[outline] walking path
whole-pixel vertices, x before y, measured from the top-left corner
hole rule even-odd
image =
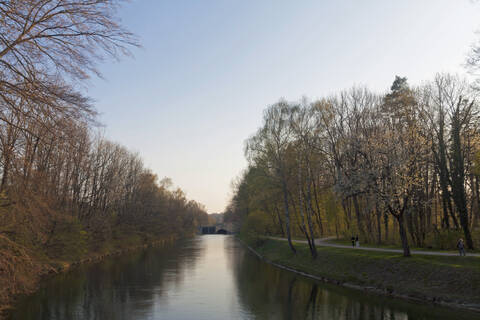
[[[383,252],[403,253],[403,249],[390,249],[386,248],[366,247],[351,247],[353,246],[339,244],[328,242],[328,240],[336,239],[336,237],[328,237],[326,238],[316,239],[314,243],[318,246],[322,246],[340,248],[346,248],[358,250],[376,251]],[[422,255],[445,256],[459,256],[459,253],[449,252],[429,251],[425,251],[411,250],[411,254]],[[287,238],[275,237],[266,237],[271,239],[278,240],[287,241]],[[474,257],[480,257],[480,254],[467,253],[467,256]],[[307,243],[307,240],[296,240],[292,239],[292,241],[302,243]]]

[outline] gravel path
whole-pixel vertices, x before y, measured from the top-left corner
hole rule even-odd
[[[359,250],[373,251],[386,252],[399,253],[403,253],[403,250],[399,249],[378,248],[372,247],[357,247],[353,248],[352,246],[332,243],[327,241],[330,240],[335,239],[335,237],[326,237],[328,238],[316,239],[314,243],[318,246],[322,246],[340,248],[345,248]],[[446,256],[459,256],[459,253],[450,252],[428,251],[411,250],[411,254],[420,255]],[[267,238],[278,240],[287,241],[287,238],[275,237],[269,237]],[[477,254],[467,253],[467,256],[472,257],[480,257],[480,254],[476,253]],[[307,240],[292,240],[295,242],[303,243],[307,243]]]

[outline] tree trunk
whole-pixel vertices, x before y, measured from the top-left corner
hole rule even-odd
[[[321,236],[323,236],[324,232],[323,224],[322,221],[321,217],[321,213],[318,196],[317,197],[318,192],[315,181],[314,179],[312,180],[313,184],[313,192],[315,200],[316,210],[316,220],[319,227],[320,235]]]
[[[7,183],[8,175],[9,175],[10,161],[8,154],[5,158],[3,169],[2,177],[0,187],[0,192],[4,190]]]
[[[388,223],[389,219],[388,218],[388,214],[384,213],[384,221],[385,237],[385,242],[388,243],[389,233],[389,228]]]
[[[311,250],[312,257],[315,259],[317,256],[317,251],[315,241],[315,232],[313,223],[312,219],[312,215],[315,215],[315,211],[312,204],[311,184],[313,180],[312,176],[310,172],[310,167],[308,171],[309,175],[310,181],[307,181],[307,204],[308,204],[306,212],[307,214],[307,223],[309,228],[310,236],[312,241]]]
[[[452,123],[451,136],[452,140],[451,153],[451,177],[452,197],[459,213],[460,221],[464,233],[467,246],[469,249],[473,249],[473,242],[469,227],[466,195],[465,190],[465,178],[464,159],[462,149],[460,133],[461,129],[460,112],[460,101],[452,117]]]
[[[285,233],[283,225],[283,220],[281,218],[280,210],[278,208],[276,202],[274,206],[274,207],[279,223],[281,233],[282,237],[285,237]]]
[[[285,218],[286,230],[288,242],[289,245],[294,254],[296,254],[296,250],[294,246],[293,245],[291,238],[290,217],[289,211],[288,196],[288,192],[287,188],[286,183],[285,181],[282,181],[283,198],[284,202]]]
[[[378,231],[377,232],[377,243],[380,244],[381,244],[382,233],[381,228],[381,214],[378,208],[378,206],[376,206],[376,210],[377,226]]]
[[[415,231],[415,227],[414,227],[412,210],[409,210],[404,213],[404,220],[406,223],[407,228],[406,228],[410,234],[410,236],[414,244],[418,244],[417,241],[417,235]]]
[[[357,222],[357,227],[358,231],[363,238],[365,238],[364,236],[364,232],[363,227],[361,214],[360,207],[358,201],[357,196],[353,196],[353,202],[356,216]]]
[[[474,183],[475,189],[475,197],[477,201],[476,209],[474,213],[471,213],[474,215],[474,219],[472,224],[472,228],[474,229],[479,226],[478,225],[478,224],[480,217],[480,201],[479,182],[479,178],[477,175],[475,179],[475,185]]]
[[[406,232],[404,222],[404,216],[405,215],[402,214],[395,216],[397,220],[399,228],[399,232],[402,244],[403,252],[404,257],[409,257],[411,256],[410,249],[408,243],[407,233]]]

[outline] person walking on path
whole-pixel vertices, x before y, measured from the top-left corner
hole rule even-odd
[[[355,238],[355,245],[356,247],[360,247],[359,239],[358,234]]]
[[[352,235],[351,239],[352,247],[355,247],[355,239],[353,235]]]
[[[465,249],[464,242],[462,238],[460,238],[457,243],[457,247],[459,251],[460,256],[464,256],[466,255],[465,253]]]

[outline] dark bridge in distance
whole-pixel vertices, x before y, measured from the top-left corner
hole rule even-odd
[[[199,233],[203,235],[204,234],[232,234],[232,232],[230,228],[227,225],[223,224],[217,224],[219,225],[207,226],[200,226],[199,229]]]

